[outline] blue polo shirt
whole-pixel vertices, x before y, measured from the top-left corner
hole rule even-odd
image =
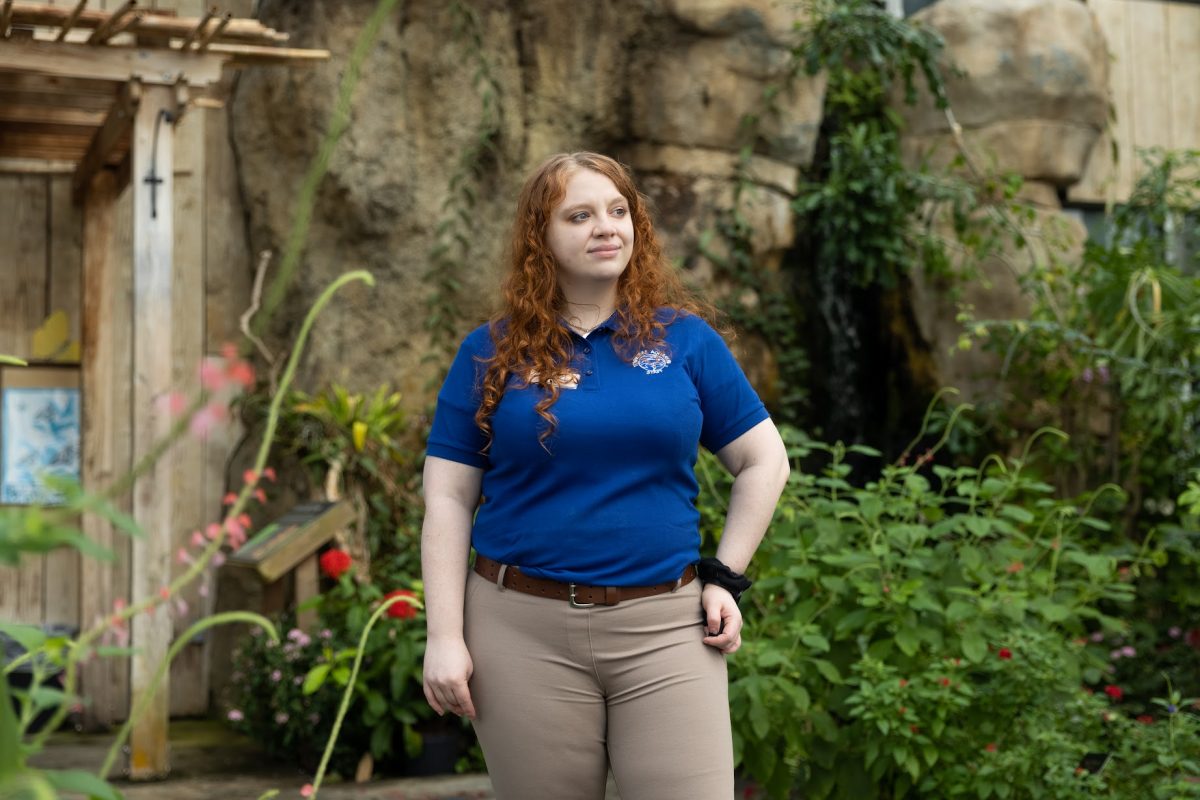
[[[577,385],[563,387],[551,411],[559,423],[545,450],[537,438],[546,424],[533,409],[544,391],[536,385],[518,390],[511,381],[492,419],[493,438],[490,450],[474,419],[486,366],[479,361],[495,351],[487,324],[476,329],[463,342],[441,389],[426,453],[483,469],[481,502],[471,535],[476,552],[536,576],[593,585],[642,586],[673,580],[700,555],[694,467],[700,444],[715,453],[769,416],[720,335],[698,316],[680,313],[667,325],[665,343],[638,351],[631,363],[617,354],[613,345],[616,314],[585,338],[573,334],[573,369],[578,375]]]

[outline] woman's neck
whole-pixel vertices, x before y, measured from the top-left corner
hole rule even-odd
[[[574,330],[585,336],[609,318],[615,312],[617,295],[614,286],[610,291],[598,292],[593,295],[582,295],[575,293],[565,298],[563,317]]]

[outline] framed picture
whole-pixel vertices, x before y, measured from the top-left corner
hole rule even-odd
[[[44,475],[59,476],[79,480],[81,461],[81,417],[80,374],[78,365],[14,366],[0,365],[0,504],[53,505],[63,502],[61,494],[48,488],[43,481]]]

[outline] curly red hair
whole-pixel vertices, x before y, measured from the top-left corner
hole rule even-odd
[[[519,195],[508,257],[509,269],[502,286],[503,309],[489,323],[495,354],[484,361],[487,365],[475,421],[491,442],[491,419],[511,378],[516,377],[519,389],[528,386],[535,375],[544,395],[534,408],[547,424],[538,437],[544,447],[558,424],[550,410],[560,395],[560,380],[568,374],[573,350],[571,334],[563,319],[566,303],[558,283],[558,266],[545,239],[553,209],[562,201],[570,175],[584,168],[608,177],[627,202],[634,229],[634,242],[629,263],[617,282],[618,325],[613,338],[618,353],[631,360],[638,350],[662,341],[665,335],[664,309],[667,322],[680,312],[694,313],[712,322],[716,311],[688,290],[664,255],[647,209],[647,200],[637,189],[628,170],[613,158],[590,152],[557,154],[544,161],[528,178]]]

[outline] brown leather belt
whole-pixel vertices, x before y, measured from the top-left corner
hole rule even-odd
[[[613,606],[624,600],[642,598],[675,591],[695,579],[696,573],[694,565],[688,565],[678,580],[650,586],[629,587],[593,586],[570,583],[534,577],[522,573],[518,567],[506,565],[478,554],[475,561],[474,571],[488,581],[519,592],[552,599],[568,601],[573,607],[585,607],[595,605]]]

